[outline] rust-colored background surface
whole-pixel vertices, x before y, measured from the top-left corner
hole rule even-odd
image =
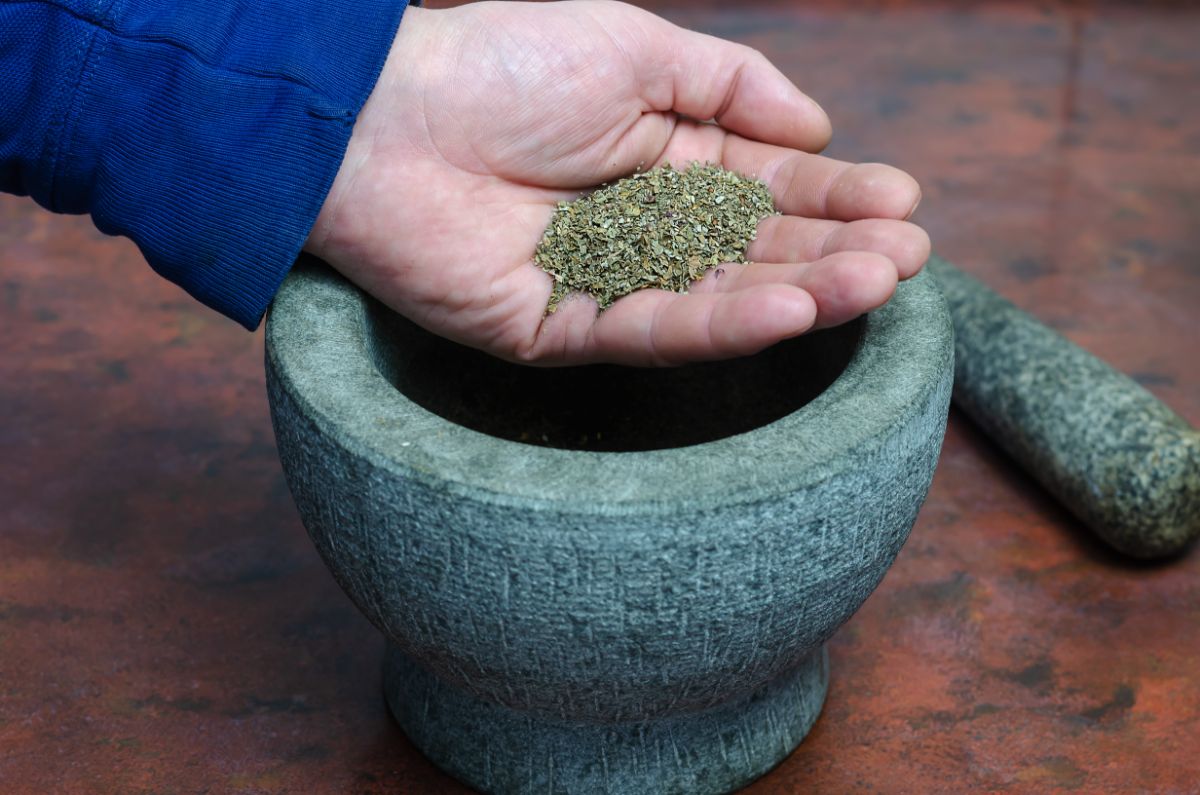
[[[263,385],[261,333],[249,335],[154,276],[129,242],[102,237],[85,219],[52,217],[21,198],[1,197],[0,222],[0,793],[453,793],[465,791],[423,759],[391,722],[380,696],[381,639],[341,593],[311,547],[288,495],[275,454]],[[890,161],[915,173],[926,189],[920,215],[942,253],[1138,380],[1194,424],[1200,424],[1200,5],[1193,3],[663,3],[647,4],[676,21],[760,47],[832,113],[837,157]],[[911,539],[881,587],[831,643],[833,678],[824,714],[800,749],[747,792],[1200,792],[1200,550],[1161,566],[1131,564],[1106,551],[958,414],[953,414],[938,475]]]

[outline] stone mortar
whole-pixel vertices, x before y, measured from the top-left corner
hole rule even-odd
[[[792,340],[748,359],[662,370],[597,367],[545,370],[510,365],[438,338],[385,310],[316,260],[300,262],[275,299],[267,327],[268,390],[281,459],[304,524],[341,586],[389,640],[384,687],[394,716],[419,748],[444,770],[487,792],[707,793],[729,791],[763,774],[796,747],[819,715],[829,679],[824,644],[875,589],[906,539],[930,484],[945,429],[953,370],[953,334],[944,300],[931,278],[923,275],[903,284],[890,304],[850,325]]]

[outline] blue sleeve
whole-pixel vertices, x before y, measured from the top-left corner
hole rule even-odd
[[[397,0],[0,0],[0,190],[28,196],[55,212],[90,213],[100,231],[133,239],[153,268],[204,303],[254,329],[306,239],[341,163],[356,116],[377,80],[407,3]]]

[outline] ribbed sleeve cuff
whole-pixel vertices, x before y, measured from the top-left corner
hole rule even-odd
[[[54,209],[90,212],[101,231],[132,237],[154,269],[206,304],[254,330],[301,249],[342,161],[356,117],[378,78],[407,3],[397,0],[356,2],[163,2],[131,0],[112,12],[112,25],[96,35],[76,93],[54,179]]]

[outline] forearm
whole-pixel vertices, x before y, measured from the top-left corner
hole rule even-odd
[[[55,212],[90,213],[101,231],[132,237],[155,269],[207,304],[253,329],[303,244],[340,165],[355,119],[379,75],[406,3],[401,0],[284,3],[247,0],[160,3],[132,0],[100,8],[81,2],[0,2],[0,108],[0,190],[28,195]]]

